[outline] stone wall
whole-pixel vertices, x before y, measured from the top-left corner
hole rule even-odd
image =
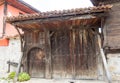
[[[117,54],[108,54],[107,57],[108,64],[109,70],[112,76],[112,79],[115,80],[120,80],[120,52],[119,54],[115,53]]]
[[[0,77],[3,77],[8,71],[8,66],[7,61],[10,61],[18,63],[21,52],[20,51],[20,42],[19,38],[11,38],[9,41],[9,46],[0,46]],[[10,72],[13,71],[15,71],[16,67],[12,66],[10,66]]]

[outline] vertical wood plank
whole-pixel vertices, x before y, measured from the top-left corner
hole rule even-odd
[[[46,59],[46,70],[45,77],[48,78],[52,78],[52,74],[51,76],[52,73],[51,62],[51,49],[50,36],[49,30],[45,29],[44,28],[45,36],[45,45]]]
[[[70,32],[70,57],[71,67],[72,77],[74,80],[75,76],[75,71],[74,66],[75,68],[74,59],[74,51],[75,39],[75,34],[73,28]]]
[[[75,73],[76,72],[75,67],[76,63],[75,65],[76,61],[76,57],[75,50],[76,47],[75,46],[76,41],[75,43],[76,39],[76,30],[73,29],[73,35],[72,33],[73,41],[72,39],[73,43],[73,49],[72,47],[73,53],[73,78],[74,80],[76,76]]]
[[[103,78],[104,75],[102,74],[104,74],[103,70],[102,57],[100,56],[100,52],[98,46],[99,46],[98,43],[98,38],[96,33],[95,43],[96,41],[96,55],[98,58],[97,57],[97,62],[98,66],[97,64],[98,72],[98,77],[97,75],[98,79],[99,80],[103,80],[104,76]]]

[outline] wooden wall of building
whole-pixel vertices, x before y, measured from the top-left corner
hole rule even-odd
[[[65,78],[84,79],[97,79],[98,75],[98,64],[97,66],[98,61],[98,57],[97,55],[98,51],[97,46],[98,48],[97,41],[97,30],[95,29],[90,28],[88,29],[83,29],[75,28],[77,29],[67,30],[62,30],[50,31],[48,36],[50,37],[50,46],[44,44],[48,44],[45,39],[46,33],[37,31],[25,31],[25,37],[24,39],[26,43],[25,42],[24,55],[23,63],[24,65],[24,70],[30,73],[31,77],[38,77],[47,78],[45,77],[49,74],[51,78]],[[46,52],[50,51],[49,52],[49,53]],[[41,56],[43,57],[38,57]],[[51,58],[48,57],[50,56]],[[44,53],[41,53],[42,52]],[[48,71],[49,69],[49,72]]]
[[[112,49],[120,49],[120,2],[116,3],[114,3],[111,11],[110,11],[105,23],[103,31],[104,31],[104,46],[107,46],[111,48]]]

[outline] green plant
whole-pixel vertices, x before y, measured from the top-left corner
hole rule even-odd
[[[8,76],[9,79],[14,79],[14,78],[16,74],[16,72],[11,72]]]
[[[18,81],[20,81],[21,82],[30,80],[30,75],[25,72],[23,72],[19,74],[18,77]]]
[[[18,77],[18,81],[20,81],[21,82],[30,80],[30,75],[25,72],[21,72],[23,73],[19,73]],[[16,72],[10,72],[7,78],[1,78],[8,81],[10,80],[13,80],[16,74]]]

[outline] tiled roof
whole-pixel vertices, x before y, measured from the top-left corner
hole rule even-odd
[[[102,12],[109,11],[107,10],[111,9],[112,5],[104,5],[100,6],[97,6],[85,8],[79,8],[66,10],[58,11],[57,10],[53,11],[43,12],[39,13],[31,14],[20,15],[15,17],[16,16],[7,17],[6,21],[9,22],[11,22],[23,20],[35,19],[42,18],[49,18],[53,17],[68,16],[81,15],[85,14],[89,14]]]

